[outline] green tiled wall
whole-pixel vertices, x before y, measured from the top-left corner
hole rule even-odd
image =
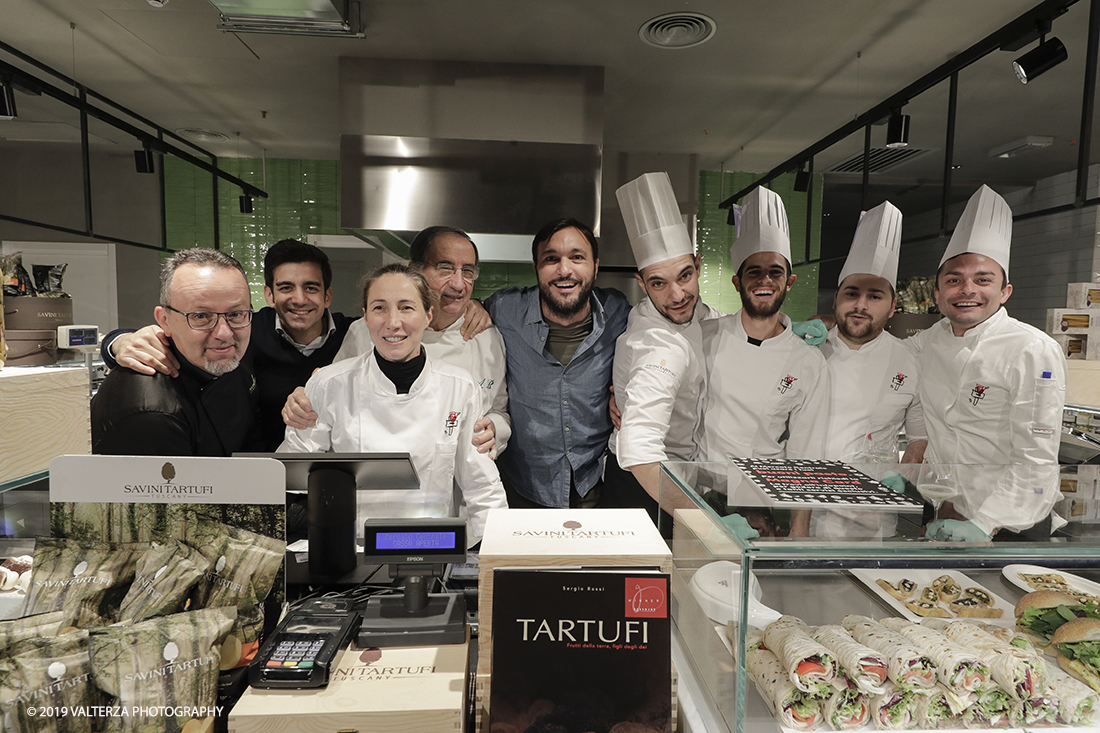
[[[524,287],[536,284],[536,277],[531,263],[483,263],[480,267],[481,274],[475,284],[473,296],[477,298],[487,297],[503,287],[512,286]]]
[[[735,226],[727,224],[728,210],[717,208],[724,197],[749,185],[759,174],[742,172],[701,171],[700,176],[697,239],[702,261],[700,280],[701,296],[704,302],[726,313],[736,312],[741,306],[740,298],[731,281],[733,275],[730,248],[736,238]],[[805,265],[805,241],[807,194],[793,191],[794,174],[786,174],[773,181],[769,187],[783,199],[788,218],[792,243],[793,270],[798,278],[781,309],[794,320],[804,320],[817,313],[817,299],[819,268],[817,264]],[[810,259],[816,259],[820,252],[821,177],[817,175],[814,180],[814,225],[811,231]]]
[[[221,169],[266,191],[270,198],[254,198],[252,214],[241,214],[239,208],[240,189],[221,180],[218,186],[218,209],[221,249],[241,261],[252,285],[254,307],[263,306],[263,257],[270,245],[284,238],[304,239],[311,234],[342,234],[339,224],[339,173],[337,160],[315,160],[267,159],[267,177],[264,185],[264,161],[256,158],[221,158],[218,163]],[[212,175],[178,158],[164,156],[167,242],[170,250],[199,246],[214,247]]]
[[[239,213],[239,188],[220,181],[218,188],[218,208],[221,248],[241,261],[253,284],[253,303],[262,307],[262,258],[268,247],[282,238],[305,239],[308,234],[342,234],[339,225],[339,171],[337,161],[271,159],[267,160],[267,199],[254,198],[252,215]],[[729,249],[735,239],[735,228],[726,224],[728,212],[717,206],[724,196],[751,183],[757,173],[705,171],[700,173],[698,244],[702,256],[701,293],[704,301],[728,314],[740,309],[740,299],[733,285]],[[212,176],[180,159],[168,156],[164,157],[168,249],[214,245],[212,216]],[[784,200],[791,232],[795,274],[799,277],[782,310],[796,320],[803,320],[817,312],[818,265],[798,265],[805,257],[806,194],[793,192],[793,173],[776,179],[771,186]],[[502,287],[535,285],[535,276],[530,263],[484,263],[473,294],[484,298]],[[263,160],[254,158],[223,158],[218,162],[223,170],[263,188]],[[811,260],[820,256],[820,229],[816,225],[812,231]],[[821,212],[820,176],[815,178],[815,212]]]

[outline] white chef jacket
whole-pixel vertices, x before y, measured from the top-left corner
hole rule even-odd
[[[697,303],[691,321],[685,324],[674,324],[662,315],[647,296],[630,311],[626,331],[617,339],[613,369],[616,403],[622,414],[621,427],[613,431],[608,445],[622,468],[663,461],[690,461],[696,452],[696,434],[705,387],[701,321],[718,317],[722,314],[701,302]]]
[[[794,458],[823,459],[829,407],[829,387],[825,360],[817,348],[808,345],[791,331],[791,321],[785,314],[779,314],[785,329],[781,334],[755,345],[749,342],[739,312],[702,322],[707,384],[700,441],[701,460],[725,462],[731,458]]]
[[[1067,376],[1066,360],[1055,340],[1040,331],[1010,317],[1002,306],[992,317],[956,338],[947,318],[903,342],[917,354],[921,376],[919,388],[929,435],[929,452],[925,461],[953,464],[985,464],[994,468],[971,472],[960,488],[964,492],[952,500],[958,510],[987,532],[1001,527],[1025,529],[1044,517],[1060,497],[1057,464]]]
[[[499,332],[493,325],[466,342],[460,332],[465,316],[460,316],[456,322],[441,331],[426,329],[422,337],[422,343],[429,357],[455,365],[468,371],[482,390],[482,402],[487,408],[485,415],[494,421],[496,446],[492,454],[494,457],[505,449],[512,432],[505,376],[506,372],[505,346]],[[341,347],[334,359],[334,364],[344,359],[371,353],[374,347],[365,320],[360,318],[352,323]]]
[[[468,545],[472,546],[481,539],[488,509],[508,506],[495,462],[472,446],[473,425],[482,413],[480,390],[466,371],[428,356],[422,372],[412,385],[408,394],[397,394],[394,384],[381,372],[373,353],[318,369],[304,387],[318,417],[315,427],[301,430],[289,427],[279,452],[321,452],[408,451],[420,482],[420,490],[359,491],[359,503],[373,517],[443,517],[458,516],[452,484],[457,483],[469,510]]]
[[[834,326],[820,348],[828,367],[831,397],[829,425],[824,455],[829,459],[852,462],[865,452],[869,442],[883,438],[890,442],[897,436],[903,425],[909,442],[927,439],[923,410],[918,392],[919,376],[917,359],[901,340],[884,331],[857,350],[849,348],[840,338]]]
[[[874,461],[867,453],[871,443],[892,445],[896,452],[896,437],[904,426],[908,442],[927,439],[923,410],[918,392],[919,376],[916,356],[900,340],[885,331],[856,350],[843,343],[835,326],[829,332],[825,343],[820,347],[828,368],[831,399],[825,454],[826,459],[855,463]],[[878,537],[893,536],[896,526],[896,514],[881,510],[813,510],[810,535],[818,537]]]

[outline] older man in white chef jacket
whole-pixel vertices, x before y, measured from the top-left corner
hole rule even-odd
[[[1045,519],[1059,497],[1057,460],[1067,372],[1065,358],[1053,338],[1010,317],[1003,306],[1014,290],[1008,280],[1012,216],[1006,201],[984,184],[970,199],[941,260],[936,281],[935,300],[945,318],[931,328],[905,341],[918,355],[921,373],[920,396],[924,407],[930,442],[927,460],[945,464],[986,464],[987,469],[955,469],[956,496],[939,508],[939,519],[928,526],[928,537],[953,540],[984,540],[1001,529],[1021,531]]]
[[[620,427],[613,431],[609,444],[612,454],[605,467],[604,506],[645,507],[657,522],[660,461],[690,461],[696,453],[695,436],[705,384],[701,321],[722,315],[699,300],[699,258],[695,253],[667,173],[647,173],[619,188],[616,193],[639,272],[634,276],[647,296],[630,311],[626,331],[617,339],[613,370],[616,403],[622,414]],[[670,509],[666,496],[663,508]]]
[[[730,251],[736,274],[731,279],[741,295],[742,307],[737,313],[703,322],[707,385],[700,442],[701,460],[724,462],[732,458],[823,458],[829,406],[829,385],[824,356],[792,332],[792,321],[778,310],[797,277],[791,272],[789,231],[785,209],[779,195],[762,187],[753,190],[738,209],[738,237]],[[790,534],[804,537],[809,531],[809,512],[796,512]]]
[[[896,308],[896,284],[902,225],[902,213],[888,201],[862,214],[847,258],[839,277],[832,308],[836,324],[830,331],[821,350],[826,359],[830,381],[831,401],[825,457],[850,463],[897,462],[898,436],[904,427],[908,443],[903,461],[920,463],[927,445],[924,416],[918,393],[919,373],[916,358],[903,342],[883,329]],[[854,538],[891,536],[896,525],[896,515],[879,511],[814,510],[811,525],[811,535]]]

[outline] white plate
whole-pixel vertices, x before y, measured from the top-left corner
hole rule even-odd
[[[1062,577],[1068,585],[1083,593],[1100,596],[1100,584],[1074,574],[1059,570],[1039,566],[1020,564],[1014,564],[1003,567],[1002,574],[1007,580],[1028,593],[1036,590],[1021,578],[1019,574],[1056,574]]]
[[[723,624],[738,617],[739,604],[736,600],[741,581],[740,566],[730,561],[715,561],[698,569],[694,574],[689,584],[693,594],[708,617],[717,622]],[[762,628],[782,616],[778,612],[762,604],[759,600],[762,596],[762,590],[756,576],[752,575],[751,580],[748,616],[749,624]]]
[[[926,618],[914,613],[907,608],[902,601],[895,598],[879,586],[876,580],[881,578],[892,584],[897,584],[900,580],[908,578],[916,584],[914,598],[918,597],[920,590],[930,585],[933,580],[943,575],[950,575],[964,590],[969,587],[982,587],[994,601],[994,607],[1002,610],[1001,618],[982,618],[978,620],[997,625],[1010,627],[1015,624],[1014,605],[994,593],[990,589],[957,571],[942,569],[899,569],[859,568],[850,570],[852,574],[885,601],[903,617],[917,623]],[[957,618],[953,615],[945,620]],[[950,614],[950,609],[942,605]]]

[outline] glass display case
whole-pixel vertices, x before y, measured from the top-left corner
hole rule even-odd
[[[920,588],[947,573],[966,589],[981,588],[991,594],[992,608],[981,621],[1012,628],[1016,601],[1031,589],[1023,577],[1041,567],[1063,575],[1087,592],[1100,593],[1100,562],[1100,524],[1063,521],[1047,516],[1030,528],[1021,526],[996,532],[992,541],[979,534],[968,541],[939,541],[922,537],[932,509],[908,506],[888,508],[812,508],[809,537],[791,537],[791,527],[798,523],[793,511],[768,498],[732,463],[664,463],[660,483],[663,531],[671,540],[675,565],[672,581],[674,631],[684,677],[694,679],[692,698],[683,708],[698,708],[708,731],[785,731],[746,675],[746,649],[754,632],[783,615],[797,616],[809,625],[840,624],[848,613],[879,619],[893,616],[918,621],[922,619],[886,590],[909,578]],[[868,464],[853,467],[916,499],[927,498],[942,512],[990,475],[995,486],[1015,480],[1006,467],[940,466],[956,480],[936,483],[929,465]],[[1007,516],[1033,511],[1048,512],[1056,497],[1047,496],[1037,509],[1010,495],[999,498],[995,488],[984,498]]]

